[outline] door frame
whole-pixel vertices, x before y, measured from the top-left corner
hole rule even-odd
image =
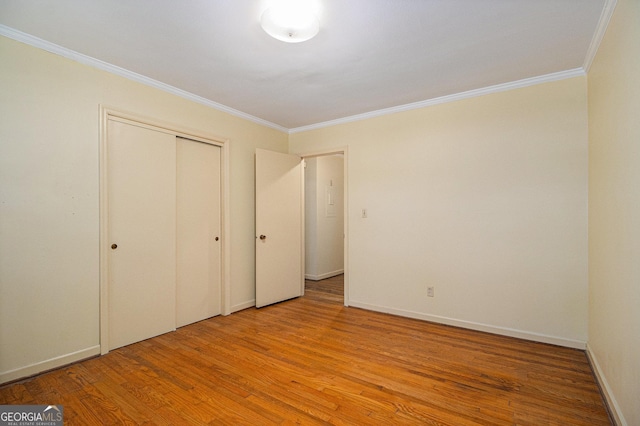
[[[343,246],[344,256],[344,306],[349,306],[349,279],[350,275],[349,260],[349,230],[348,186],[348,157],[348,146],[343,146],[330,149],[309,152],[297,153],[291,153],[297,155],[298,155],[304,160],[309,158],[326,156],[342,154],[344,158],[343,165],[343,173],[344,177],[343,188],[343,201],[344,219],[343,224],[344,242]]]
[[[108,259],[109,231],[108,168],[108,122],[112,120],[129,124],[220,147],[221,151],[221,189],[220,193],[221,203],[221,309],[222,315],[230,315],[230,293],[229,289],[230,277],[230,224],[229,181],[229,168],[230,160],[228,139],[203,132],[192,130],[179,125],[106,106],[100,104],[99,109],[100,118],[99,155],[99,279],[100,354],[104,355],[109,352],[108,329],[108,302],[109,268]]]

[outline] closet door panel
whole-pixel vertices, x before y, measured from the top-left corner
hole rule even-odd
[[[108,180],[109,260],[108,309],[109,349],[113,349],[170,331],[175,329],[176,235],[176,140],[175,136],[141,127],[110,120],[108,127]]]
[[[176,317],[178,327],[208,318],[220,314],[221,308],[221,202],[220,198],[221,186],[221,147],[180,138],[177,138],[177,300]]]

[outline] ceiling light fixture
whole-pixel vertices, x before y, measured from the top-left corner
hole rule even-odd
[[[319,21],[312,3],[308,1],[297,0],[295,1],[282,1],[266,9],[263,13],[261,19],[261,26],[269,35],[284,42],[295,43],[306,41],[314,37],[319,31]]]

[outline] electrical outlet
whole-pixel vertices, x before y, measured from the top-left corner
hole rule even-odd
[[[427,288],[427,296],[430,297],[434,297],[434,287],[431,286]]]

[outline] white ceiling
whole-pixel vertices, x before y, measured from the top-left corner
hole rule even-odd
[[[0,0],[0,24],[6,26],[3,31],[16,30],[69,50],[114,65],[272,124],[277,128],[298,129],[322,123],[483,88],[572,70],[580,71],[588,65],[590,48],[602,30],[601,15],[611,0],[321,0],[320,33],[312,40],[296,44],[280,42],[268,36],[260,27],[259,20],[268,0]]]

